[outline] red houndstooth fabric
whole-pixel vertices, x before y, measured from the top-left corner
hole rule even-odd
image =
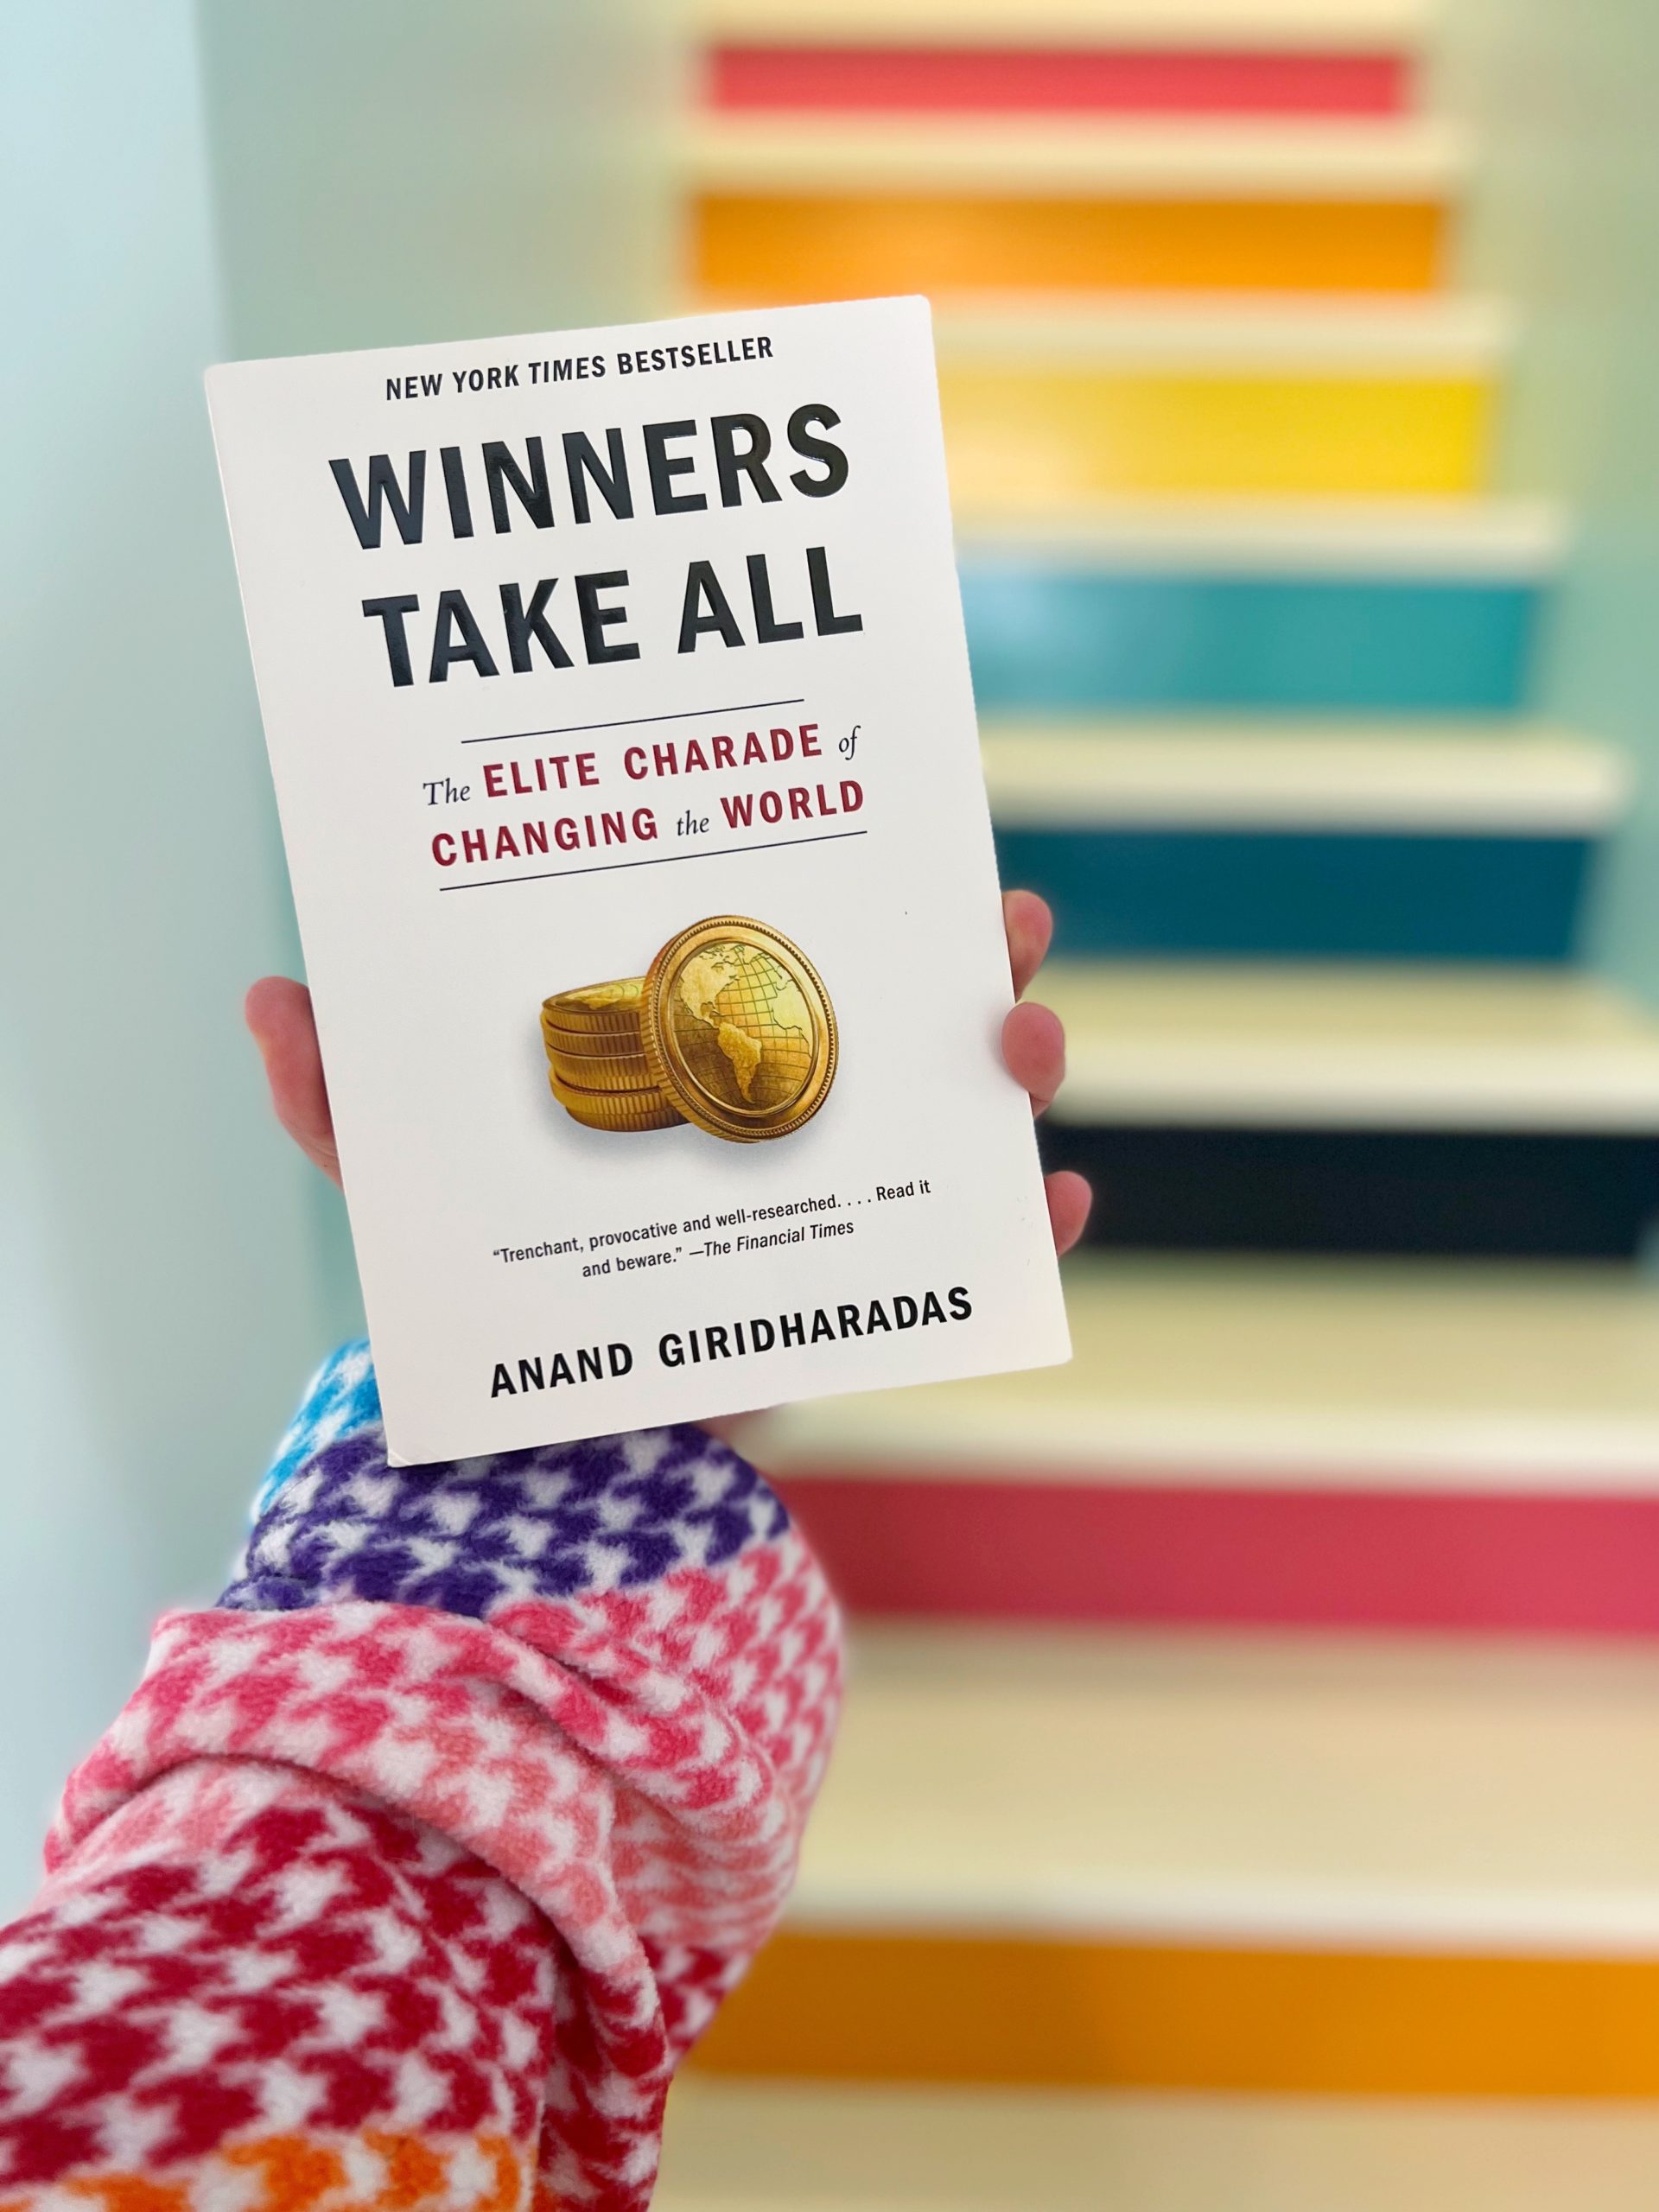
[[[326,1371],[289,1440],[238,1577],[218,1608],[164,1620],[143,1684],[66,1791],[37,1906],[0,1939],[0,2212],[100,2202],[111,2212],[448,2212],[448,2208],[644,2207],[653,2184],[664,2100],[674,2067],[779,1916],[829,1745],[839,1691],[838,1623],[818,1571],[774,1497],[747,1463],[699,1430],[667,1431],[431,1469],[388,1468],[365,1358],[352,1347]]]

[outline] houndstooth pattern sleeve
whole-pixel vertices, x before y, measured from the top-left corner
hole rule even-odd
[[[165,1618],[135,1697],[69,1784],[48,1844],[48,1880],[32,1914],[0,1940],[0,2202],[96,2197],[152,2212],[263,2212],[269,2207],[643,2208],[653,2183],[664,2098],[674,2067],[778,1918],[828,1751],[839,1696],[839,1624],[821,1575],[780,1503],[749,1463],[703,1430],[680,1427],[410,1470],[388,1465],[368,1347],[348,1345],[324,1366],[276,1455],[245,1553],[218,1607]],[[121,2196],[136,2179],[162,2196]]]

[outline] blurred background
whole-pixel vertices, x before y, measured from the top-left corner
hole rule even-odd
[[[662,2202],[670,2212],[1122,2207],[1128,2212],[1623,2212],[1659,2177],[1659,16],[1631,0],[95,0],[10,22],[4,113],[6,754],[0,1515],[0,1904],[23,1901],[54,1789],[130,1685],[153,1612],[219,1580],[252,1484],[311,1364],[360,1318],[340,1211],[270,1124],[237,1009],[246,981],[297,959],[199,383],[211,359],[613,321],[687,308],[924,289],[935,302],[969,627],[1005,875],[1052,899],[1073,1073],[1045,1146],[1098,1184],[1091,1242],[1070,1270],[1077,1359],[1063,1372],[793,1410],[763,1446],[854,1613],[855,1685],[793,1916],[676,2090]]]

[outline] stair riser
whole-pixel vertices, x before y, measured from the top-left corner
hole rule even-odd
[[[1490,1956],[1362,1950],[1205,1948],[1122,1942],[796,1929],[775,1938],[699,2047],[696,2066],[713,2072],[770,2076],[1379,2095],[1650,2097],[1659,2093],[1659,2045],[1650,2030],[1659,2005],[1659,1961],[1595,1958]]]
[[[689,251],[691,279],[706,304],[739,307],[909,293],[1096,293],[1104,290],[1286,291],[1370,294],[1427,292],[1440,283],[1448,222],[1436,200],[1135,198],[706,193],[693,203]]]
[[[1534,581],[1363,577],[1313,578],[1096,570],[975,553],[964,556],[961,576],[977,697],[982,709],[1192,711],[1239,709],[1418,715],[1516,712],[1523,702],[1541,593]]]
[[[1475,374],[1391,374],[1382,368],[1338,374],[1278,370],[1250,373],[1175,367],[1135,371],[1051,365],[969,366],[943,364],[941,390],[954,496],[969,511],[1049,514],[1128,494],[1189,493],[1379,496],[1461,495],[1479,490],[1486,480],[1494,396],[1490,382]]]
[[[1659,1138],[1649,1135],[1457,1132],[1407,1129],[1083,1126],[1047,1122],[1040,1135],[1046,1165],[1081,1169],[1100,1192],[1087,1234],[1090,1242],[1122,1249],[1441,1255],[1548,1259],[1633,1259],[1659,1208]]]
[[[714,48],[705,64],[705,97],[715,109],[739,111],[785,109],[816,112],[1070,113],[1379,117],[1403,113],[1412,97],[1410,58],[1386,50],[1339,53],[1187,48],[957,46],[733,44]]]
[[[1653,1496],[1587,1494],[1567,1470],[1556,1496],[1458,1488],[1455,1475],[1410,1491],[1342,1487],[1335,1478],[1298,1489],[1206,1484],[1201,1466],[1149,1485],[1103,1458],[1095,1480],[1056,1481],[1039,1468],[920,1477],[903,1465],[839,1472],[831,1465],[786,1474],[779,1484],[849,1609],[856,1615],[1088,1624],[1126,1623],[1653,1637],[1659,1635],[1659,1465]]]
[[[1123,829],[1047,830],[1023,826],[997,830],[1002,880],[1038,890],[1055,908],[1057,950],[1068,956],[1225,957],[1558,963],[1573,957],[1585,885],[1594,849],[1585,837],[1430,836]]]

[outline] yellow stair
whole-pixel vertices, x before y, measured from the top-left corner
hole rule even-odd
[[[974,512],[1055,513],[1115,497],[1147,494],[1456,495],[1476,493],[1486,480],[1498,383],[1511,336],[1503,312],[1485,302],[1205,302],[1020,308],[1005,301],[968,310],[947,307],[936,317],[942,399],[955,499]]]

